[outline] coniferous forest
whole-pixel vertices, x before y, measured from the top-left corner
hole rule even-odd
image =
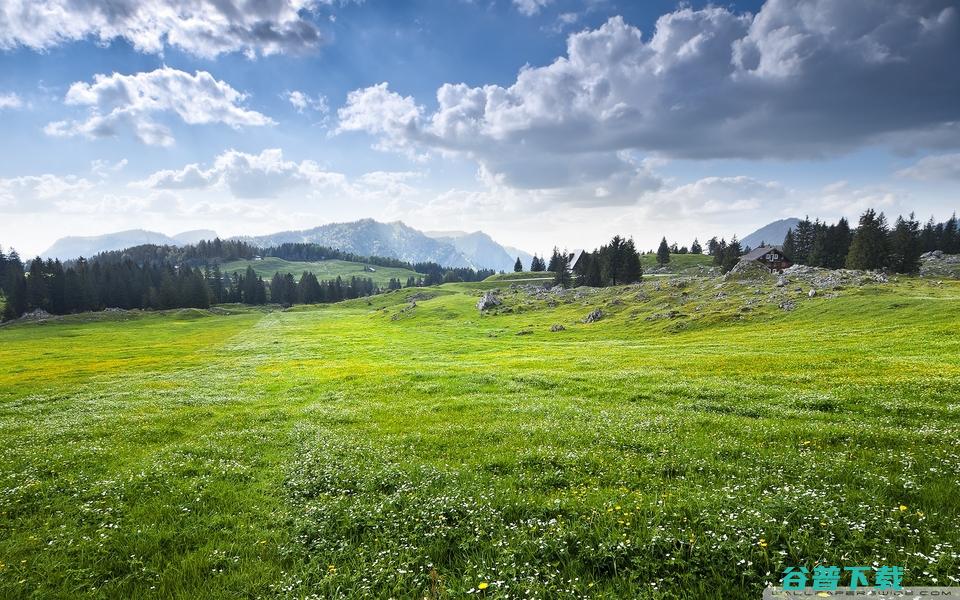
[[[266,256],[302,261],[334,259],[415,270],[423,277],[407,279],[406,287],[433,285],[453,281],[479,281],[491,275],[494,271],[463,268],[449,269],[435,263],[411,264],[394,259],[379,257],[363,257],[312,244],[289,244],[263,249],[242,242],[215,239],[181,247],[145,245],[122,250],[101,253],[89,259],[80,258],[68,261],[34,259],[25,263],[14,250],[7,254],[0,251],[0,291],[5,299],[2,318],[8,321],[38,309],[53,314],[65,314],[109,308],[132,309],[206,308],[217,303],[241,303],[251,305],[273,303],[282,305],[328,303],[372,295],[382,291],[370,278],[356,277],[321,280],[307,271],[297,278],[289,274],[276,274],[268,284],[248,266],[245,273],[222,274],[220,262]],[[397,289],[402,285],[395,279],[386,289]]]

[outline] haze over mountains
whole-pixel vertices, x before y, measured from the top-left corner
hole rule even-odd
[[[240,239],[259,246],[271,246],[286,243],[313,243],[364,256],[378,256],[394,258],[410,262],[435,262],[447,267],[467,267],[500,270],[511,270],[518,255],[527,267],[532,257],[529,253],[513,248],[504,248],[483,232],[434,232],[428,235],[401,222],[382,223],[369,218],[353,222],[328,224],[305,230],[280,232],[259,236],[239,236],[232,239]],[[217,237],[216,232],[208,230],[191,231],[172,236],[145,230],[131,230],[98,236],[61,238],[41,255],[45,258],[69,259],[83,256],[88,257],[104,251],[117,250],[144,244],[169,245],[182,245]]]
[[[499,244],[483,231],[420,231],[399,221],[384,223],[369,218],[353,222],[328,224],[305,230],[285,231],[259,236],[238,236],[231,239],[239,239],[260,246],[273,246],[285,243],[313,243],[364,256],[379,256],[399,259],[409,262],[434,262],[449,267],[466,267],[511,271],[518,256],[527,269],[533,255],[520,249]],[[89,237],[72,236],[59,239],[40,256],[44,258],[72,259],[81,256],[88,257],[104,251],[118,250],[144,244],[167,245],[183,245],[217,237],[216,231],[208,230],[194,230],[171,236],[147,230],[136,229]],[[773,222],[742,238],[743,246],[757,247],[763,242],[780,245],[789,228],[795,227],[799,219],[789,218]]]
[[[89,257],[101,252],[122,249],[145,244],[164,245],[182,245],[195,243],[205,239],[213,239],[218,234],[211,230],[193,230],[170,236],[161,233],[139,229],[135,229],[95,236],[72,236],[61,238],[41,254],[41,258],[51,258],[70,259],[80,257]]]

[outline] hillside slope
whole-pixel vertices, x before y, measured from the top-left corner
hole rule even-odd
[[[0,399],[2,526],[0,597],[74,597],[79,589],[119,598],[357,597],[715,598],[755,600],[793,564],[844,564],[850,557],[875,556],[905,569],[909,583],[956,577],[960,547],[956,399],[960,397],[959,282],[900,277],[887,283],[788,275],[788,285],[776,286],[776,279],[652,278],[637,286],[555,292],[503,282],[500,307],[480,314],[468,284],[405,290],[333,305],[278,310],[239,307],[147,313],[80,315],[0,327]]]
[[[250,265],[258,275],[268,279],[276,273],[291,273],[298,279],[303,272],[311,272],[321,280],[328,280],[340,277],[347,280],[351,277],[369,278],[382,287],[386,286],[391,278],[399,279],[404,285],[409,277],[419,278],[423,276],[409,269],[379,266],[340,260],[311,261],[307,262],[289,261],[274,257],[266,257],[261,260],[240,260],[223,263],[220,268],[223,273],[242,273]]]

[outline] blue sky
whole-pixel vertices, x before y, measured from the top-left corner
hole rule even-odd
[[[377,1],[294,0],[197,2],[118,0],[112,10],[80,0],[0,1],[0,232],[0,244],[34,255],[63,235],[90,235],[135,227],[174,233],[201,227],[226,235],[255,234],[367,217],[402,221],[423,229],[483,229],[503,243],[541,252],[553,246],[594,247],[616,232],[634,236],[643,248],[655,245],[662,234],[683,244],[698,236],[741,234],[782,216],[854,217],[869,205],[893,214],[946,217],[956,208],[960,178],[960,74],[960,11],[953,0],[768,1],[710,5],[703,2],[571,0]]]

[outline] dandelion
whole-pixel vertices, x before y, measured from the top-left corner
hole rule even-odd
[[[763,538],[761,538],[758,543],[758,545],[762,548],[766,548],[768,545],[765,539]]]
[[[478,585],[478,589],[483,590],[487,589],[489,586],[490,585],[486,582],[482,582]]]
[[[901,512],[905,512],[909,508],[905,505],[901,504],[899,507],[899,509]]]

